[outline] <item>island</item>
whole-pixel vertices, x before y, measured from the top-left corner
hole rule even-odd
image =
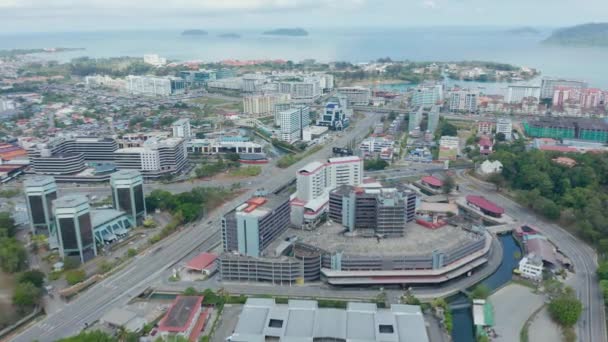
[[[287,36],[307,36],[308,32],[305,30],[301,28],[278,28],[280,29],[276,29],[263,32],[264,35],[268,35]]]
[[[519,27],[521,28],[516,28],[506,31],[506,33],[514,35],[536,35],[542,33],[539,30],[532,27]]]
[[[182,32],[181,35],[186,36],[200,36],[207,35],[208,33],[207,31],[199,29],[190,29]]]
[[[242,37],[238,34],[234,33],[226,33],[222,34],[219,34],[218,37],[223,38],[231,38],[233,39],[240,38]]]
[[[544,40],[543,43],[552,45],[571,46],[602,47],[608,47],[608,23],[588,23],[585,24],[559,29],[553,32],[551,36]]]
[[[24,49],[20,49],[0,50],[0,57],[9,57],[21,55],[40,53],[55,53],[75,51],[79,51],[86,50],[83,48],[73,48],[57,47],[52,48],[40,48]]]

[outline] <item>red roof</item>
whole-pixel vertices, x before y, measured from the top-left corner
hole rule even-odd
[[[165,316],[159,323],[159,331],[176,332],[185,332],[191,325],[202,304],[204,296],[177,296],[171,307]]]
[[[476,206],[484,210],[497,214],[501,214],[505,213],[503,208],[498,206],[494,203],[488,200],[484,197],[482,196],[468,195],[466,198],[467,202]]]
[[[422,177],[421,181],[424,183],[437,187],[441,187],[443,185],[443,181],[433,176],[424,176],[426,177]]]
[[[482,136],[479,141],[479,145],[482,146],[489,146],[489,147],[493,146],[493,144],[491,140],[486,136]]]
[[[215,262],[218,256],[216,254],[204,252],[192,259],[187,263],[186,267],[190,269],[199,270],[199,271],[207,268]]]
[[[208,316],[209,318],[210,308],[206,308],[201,314],[199,317],[197,322],[192,330],[188,340],[189,342],[193,342],[198,341],[199,336],[203,330],[207,322]]]

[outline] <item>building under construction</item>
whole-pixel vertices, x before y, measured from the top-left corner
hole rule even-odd
[[[598,142],[604,143],[608,142],[608,121],[603,119],[585,118],[539,118],[538,120],[523,123],[526,135],[530,137],[562,139],[575,139]]]

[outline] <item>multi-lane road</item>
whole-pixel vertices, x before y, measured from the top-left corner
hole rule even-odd
[[[579,342],[598,342],[607,341],[605,315],[602,295],[600,290],[596,273],[597,267],[597,255],[593,249],[558,225],[543,220],[526,208],[503,196],[496,192],[493,185],[476,180],[459,172],[460,191],[465,194],[474,193],[482,195],[501,206],[513,217],[517,219],[519,223],[527,223],[539,228],[540,232],[552,241],[559,249],[563,253],[571,259],[574,267],[574,277],[573,286],[584,307],[582,315],[577,326]]]
[[[230,210],[250,197],[256,189],[251,189],[237,198],[228,202],[196,225],[188,226],[182,231],[171,236],[154,246],[149,252],[138,256],[126,267],[79,295],[62,309],[47,316],[34,325],[13,337],[13,341],[20,342],[30,342],[36,340],[42,342],[55,340],[78,333],[86,325],[99,319],[111,308],[124,305],[132,298],[143,291],[161,275],[163,271],[196,249],[208,249],[217,243],[220,217],[226,212]],[[317,153],[306,158],[286,169],[272,169],[271,174],[261,181],[258,187],[273,190],[278,188],[290,182],[295,176],[296,171],[312,160],[327,158],[330,154],[332,146],[342,146],[352,139],[360,139],[367,135],[369,128],[380,121],[380,115],[365,115],[352,129],[346,132],[332,144],[326,146]]]

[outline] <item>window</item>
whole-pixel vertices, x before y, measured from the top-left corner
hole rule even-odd
[[[394,330],[393,325],[384,324],[380,324],[379,327],[379,332],[381,333],[390,334],[394,333]]]
[[[275,319],[270,319],[269,322],[268,326],[272,328],[282,328],[283,324],[283,320]]]

